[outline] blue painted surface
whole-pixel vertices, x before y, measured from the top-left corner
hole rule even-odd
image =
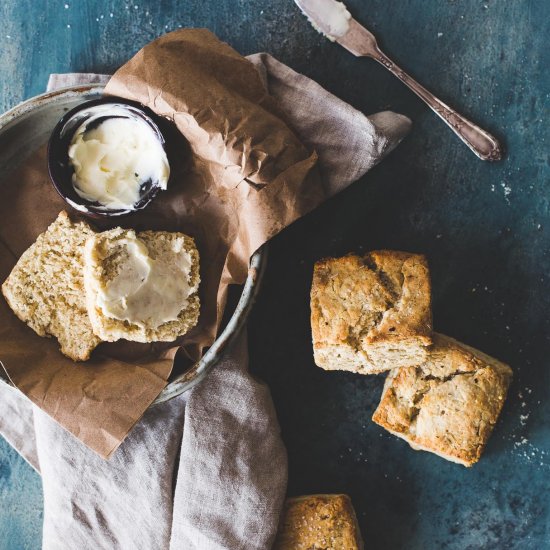
[[[375,31],[388,54],[449,102],[504,139],[509,153],[503,163],[487,164],[477,160],[429,110],[381,67],[368,60],[358,60],[313,32],[290,0],[138,1],[4,0],[0,5],[0,110],[42,91],[50,72],[83,71],[110,72],[157,34],[182,26],[207,26],[243,54],[267,50],[366,113],[391,108],[414,119],[414,132],[391,157],[350,189],[273,240],[265,286],[250,325],[252,368],[270,383],[290,455],[290,493],[347,492],[352,496],[369,549],[550,549],[550,404],[550,331],[548,277],[550,272],[549,147],[549,49],[550,3],[546,0],[349,0],[350,11]],[[514,367],[515,377],[503,416],[480,463],[470,471],[426,453],[416,453],[369,421],[381,392],[382,378],[323,372],[313,365],[309,329],[308,295],[313,262],[320,257],[383,247],[420,251],[428,254],[433,274],[435,328],[502,358]],[[5,443],[0,443],[0,549],[40,548],[40,479]]]
[[[42,520],[42,489],[40,476],[0,437],[0,548],[8,550],[28,550],[40,548],[40,539]]]

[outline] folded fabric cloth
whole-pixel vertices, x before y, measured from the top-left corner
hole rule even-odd
[[[33,405],[15,389],[0,385],[0,432],[42,476],[44,493],[43,549],[112,549],[144,550],[170,548],[174,550],[267,549],[272,546],[286,489],[287,469],[286,455],[269,390],[248,374],[247,343],[244,334],[203,382],[188,393],[150,408],[109,461],[101,459]],[[317,150],[324,181],[332,195],[360,177],[397,145],[410,129],[410,120],[401,115],[387,112],[367,117],[335,97],[315,83],[265,54],[257,54],[249,57],[264,77],[268,89],[286,112],[293,127],[307,145]],[[51,75],[48,89],[93,82],[106,82],[109,76],[88,74]]]

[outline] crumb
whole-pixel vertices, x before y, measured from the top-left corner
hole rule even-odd
[[[503,189],[505,201],[506,200],[509,204],[510,202],[508,198],[511,193],[512,189],[506,182],[501,182],[501,186]]]

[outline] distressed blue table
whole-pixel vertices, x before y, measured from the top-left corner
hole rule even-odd
[[[377,33],[386,52],[442,97],[504,140],[509,153],[503,162],[490,164],[479,162],[419,100],[373,61],[357,59],[315,33],[289,0],[175,0],[127,2],[111,0],[4,0],[0,5],[0,110],[43,91],[49,72],[112,71],[149,40],[181,26],[208,27],[244,54],[267,50],[366,113],[389,108],[408,115],[415,121],[413,133],[388,159],[351,188],[278,236],[271,245],[269,269],[250,329],[252,369],[271,386],[290,458],[289,493],[346,492],[352,496],[368,549],[550,549],[550,361],[550,238],[549,179],[550,3],[546,0],[349,0],[350,11]],[[478,347],[512,364],[515,374],[510,397],[483,459],[470,471],[426,453],[416,453],[369,421],[381,392],[382,378],[323,372],[313,365],[309,329],[308,295],[313,263],[320,257],[383,247],[426,252],[433,273],[435,328]],[[41,479],[4,442],[0,442],[0,549],[40,548]]]

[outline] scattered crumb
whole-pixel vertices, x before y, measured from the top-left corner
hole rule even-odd
[[[508,198],[511,193],[512,190],[510,186],[505,182],[501,182],[501,186],[503,190],[504,194],[504,197],[507,203],[510,204],[510,200]]]
[[[550,468],[549,455],[548,451],[542,449],[529,442],[528,436],[528,429],[527,422],[530,416],[529,404],[524,400],[524,396],[532,394],[533,388],[525,387],[517,392],[517,396],[520,401],[520,414],[516,417],[519,421],[508,436],[502,438],[512,442],[512,452],[519,458],[528,463],[534,464],[541,467]]]
[[[438,32],[437,35],[438,38],[440,38],[444,35],[443,34],[442,32]]]
[[[67,24],[67,28],[69,28],[70,30],[71,26],[70,24],[69,24]]]
[[[64,4],[64,9],[69,9],[70,6],[68,4]]]

